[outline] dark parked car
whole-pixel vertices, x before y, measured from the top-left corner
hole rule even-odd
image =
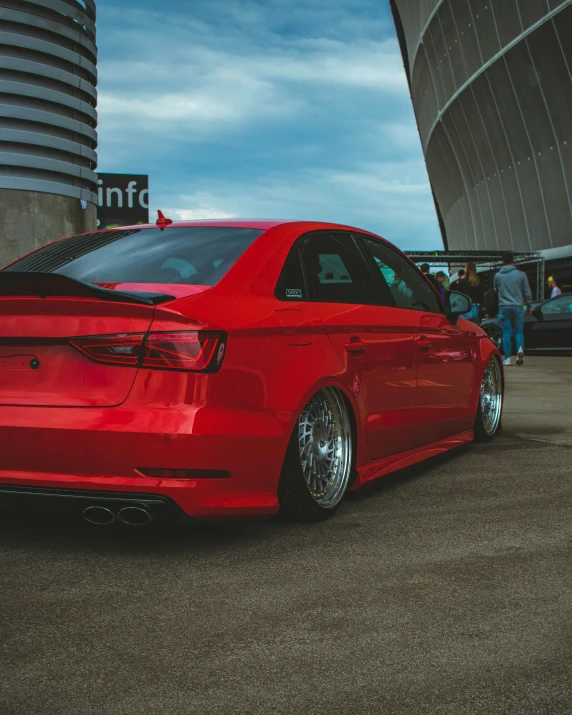
[[[567,293],[540,303],[533,304],[533,313],[525,317],[524,329],[525,349],[526,353],[541,352],[572,352],[572,293]],[[481,326],[502,353],[502,328],[498,318],[489,318],[482,321]]]

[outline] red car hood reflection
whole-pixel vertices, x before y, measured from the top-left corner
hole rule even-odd
[[[128,292],[161,293],[174,296],[176,298],[181,298],[199,294],[209,290],[210,286],[182,284],[144,283],[97,283],[96,285],[107,289]]]

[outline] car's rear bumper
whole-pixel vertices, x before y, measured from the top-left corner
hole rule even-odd
[[[0,508],[17,513],[40,513],[56,515],[81,515],[90,507],[104,507],[114,516],[111,521],[118,520],[120,512],[127,507],[134,507],[145,510],[149,515],[151,521],[160,521],[172,523],[187,523],[192,520],[177,504],[167,497],[157,495],[117,492],[108,492],[101,490],[81,490],[0,485]]]
[[[237,517],[273,514],[278,510],[277,487],[291,428],[292,415],[287,413],[260,412],[223,407],[192,407],[180,412],[162,408],[135,409],[122,406],[117,408],[90,408],[86,409],[7,407],[0,408],[0,508],[10,500],[11,489],[22,490],[21,503],[32,492],[48,499],[42,490],[47,490],[61,501],[63,493],[70,498],[93,493],[130,494],[130,498],[161,497],[174,504],[186,515],[197,518]],[[147,477],[137,469],[174,469],[226,471],[229,478],[196,478],[182,479]]]

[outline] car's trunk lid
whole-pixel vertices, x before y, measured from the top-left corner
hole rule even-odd
[[[0,272],[0,405],[21,405],[79,407],[113,406],[121,403],[127,398],[137,371],[137,366],[99,364],[89,359],[71,344],[70,339],[82,336],[132,334],[145,334],[149,329],[154,315],[154,305],[172,299],[165,293],[125,293],[104,289],[59,275]]]

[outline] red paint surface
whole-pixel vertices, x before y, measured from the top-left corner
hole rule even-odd
[[[187,514],[200,517],[270,514],[278,510],[277,486],[287,445],[301,409],[312,394],[327,384],[342,389],[354,411],[356,425],[358,478],[351,488],[471,440],[480,383],[486,361],[496,350],[480,329],[462,319],[454,326],[443,316],[398,308],[278,301],[273,292],[289,249],[301,234],[323,228],[348,228],[313,222],[229,221],[173,224],[164,230],[193,225],[241,226],[266,229],[215,287],[148,284],[117,284],[104,286],[118,290],[166,293],[176,298],[157,307],[79,298],[0,298],[0,484],[159,493],[175,500]],[[68,339],[83,336],[191,330],[199,328],[228,334],[225,359],[219,372],[208,374],[97,364],[69,344]],[[232,478],[183,480],[143,477],[136,469],[227,470]],[[41,363],[36,371],[28,367],[34,357]]]
[[[180,298],[198,294],[210,290],[209,286],[178,284],[144,283],[98,283],[99,286],[107,289],[125,292],[133,292],[154,293],[171,295],[176,298]]]

